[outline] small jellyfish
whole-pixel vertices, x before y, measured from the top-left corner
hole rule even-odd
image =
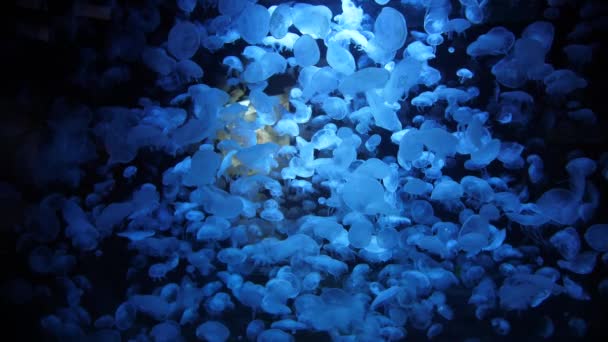
[[[238,57],[234,56],[228,56],[223,59],[223,60],[222,64],[228,66],[228,69],[227,74],[230,75],[234,70],[238,73],[244,72],[243,71],[243,65],[241,61]]]
[[[443,330],[443,325],[440,323],[434,323],[427,329],[427,333],[426,335],[429,340],[431,340],[435,337],[441,334]]]
[[[442,35],[440,34],[429,34],[426,39],[426,42],[435,49],[437,46],[441,45],[444,41],[444,39]]]
[[[471,21],[470,23],[467,19],[461,18],[454,18],[456,19],[452,19],[448,22],[449,32],[448,30],[448,35],[449,39],[452,39],[454,32],[458,35],[462,35],[466,37],[466,35],[465,31],[471,27]]]
[[[372,152],[380,145],[381,141],[381,136],[377,134],[373,134],[375,135],[370,136],[370,138],[366,141],[365,146],[368,151]]]
[[[426,91],[420,94],[411,100],[411,104],[416,107],[419,111],[421,111],[423,107],[431,107],[438,99],[437,95],[435,93]]]
[[[510,323],[504,319],[502,318],[495,318],[491,320],[491,324],[495,332],[499,335],[504,336],[510,333]]]
[[[469,80],[474,76],[473,72],[468,69],[464,68],[462,68],[457,70],[456,74],[459,78],[459,82],[462,83],[466,82],[465,81]]]
[[[129,179],[135,176],[137,172],[137,167],[130,165],[123,170],[123,177],[127,179]]]

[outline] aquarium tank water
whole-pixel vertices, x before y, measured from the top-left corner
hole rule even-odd
[[[16,0],[16,12],[3,23],[15,36],[5,37],[4,94],[2,101],[0,207],[2,216],[0,297],[3,331],[14,341],[131,341],[135,342],[226,341],[280,342],[285,341],[608,341],[608,123],[605,88],[608,3],[602,0],[337,0],[326,1],[200,0]]]

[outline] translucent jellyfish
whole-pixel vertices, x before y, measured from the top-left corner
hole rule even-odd
[[[305,34],[300,37],[295,43],[293,52],[296,59],[297,64],[303,67],[314,65],[318,63],[320,56],[320,52],[316,40],[309,35]]]
[[[269,26],[269,30],[272,36],[278,39],[282,39],[287,35],[289,28],[293,23],[292,18],[290,5],[286,4],[281,4],[275,8],[270,18]]]
[[[134,324],[136,316],[137,308],[129,302],[124,302],[116,309],[114,317],[114,321],[116,326],[119,330],[127,330]]]
[[[505,92],[501,94],[499,103],[500,107],[500,111],[498,115],[498,121],[502,123],[512,123],[510,122],[521,124],[528,122],[531,118],[534,102],[532,96],[525,92],[521,91],[514,91],[510,92]]]
[[[237,20],[237,28],[242,38],[249,44],[256,44],[261,43],[268,33],[269,31],[270,15],[267,9],[263,6],[246,2],[243,11]]]
[[[151,328],[150,334],[154,339],[156,341],[167,341],[178,340],[182,339],[180,326],[176,322],[170,321],[166,321],[168,322],[163,322],[155,325]]]
[[[374,228],[372,224],[368,220],[363,217],[351,223],[350,229],[348,231],[348,238],[351,245],[356,248],[364,248],[368,246],[371,241]]]
[[[197,27],[193,24],[186,21],[182,21],[173,26],[169,32],[168,39],[168,51],[179,60],[188,59],[192,57],[198,51],[200,44],[200,39]]]
[[[426,107],[432,107],[437,100],[438,100],[438,96],[433,92],[430,92],[426,91],[421,93],[410,101],[412,105],[416,107],[419,111]]]
[[[432,190],[432,186],[424,181],[420,179],[416,178],[410,178],[406,181],[408,182],[403,186],[402,190],[407,193],[414,195],[421,195],[431,191]]]
[[[352,0],[341,0],[341,5],[342,13],[335,16],[334,19],[345,31],[354,31],[360,29],[364,14],[362,7],[357,7]]]
[[[323,128],[315,133],[311,138],[311,142],[315,148],[320,150],[325,149],[332,149],[336,147],[341,143],[342,139],[336,136],[335,130],[328,128]]]
[[[491,324],[495,332],[499,335],[503,336],[508,335],[511,329],[510,323],[506,320],[502,318],[495,318],[491,320]]]
[[[159,296],[153,295],[134,295],[129,298],[129,302],[135,307],[137,312],[140,313],[140,312],[152,318],[160,321],[167,319],[170,309],[169,303]],[[118,321],[118,318],[115,319]]]
[[[570,260],[558,260],[558,266],[563,269],[567,270],[576,274],[582,274],[582,275],[591,273],[595,267],[598,253],[594,251],[587,251],[585,252],[579,253],[576,257]]]
[[[329,274],[335,277],[338,277],[348,271],[348,265],[342,261],[334,259],[326,255],[321,255],[317,256],[308,256],[303,259],[309,264],[310,264],[313,269]]]
[[[469,22],[470,21],[473,24],[480,24],[483,22],[484,18],[483,5],[488,2],[483,0],[480,4],[476,1],[471,1],[471,3],[470,4],[465,6],[465,16]]]
[[[584,236],[585,240],[595,251],[602,252],[608,252],[608,224],[594,224],[587,229]]]
[[[223,263],[230,265],[237,265],[243,262],[247,257],[245,253],[241,249],[235,248],[225,248],[220,251],[217,256],[218,260]]]
[[[546,92],[551,95],[555,95],[560,96],[566,95],[574,91],[574,90],[587,87],[588,83],[585,79],[578,76],[572,71],[567,69],[561,69],[553,72],[543,79],[546,86]]]
[[[474,76],[473,72],[468,69],[464,68],[462,68],[457,70],[456,74],[459,78],[459,82],[462,83],[463,83],[467,80],[469,80]]]
[[[221,14],[230,16],[234,16],[239,14],[243,10],[245,6],[249,1],[245,0],[218,0],[218,9]]]
[[[236,56],[226,56],[222,62],[222,64],[227,66],[228,70],[227,74],[230,75],[234,70],[235,72],[239,73],[243,72],[243,64],[240,59]]]
[[[427,149],[431,151],[440,158],[447,156],[451,156],[455,154],[458,141],[456,137],[442,128],[432,128],[428,129],[424,129],[419,131],[422,137],[422,140]]]
[[[434,212],[433,208],[430,203],[424,200],[416,200],[412,202],[410,210],[411,210],[411,216],[414,221],[420,223],[428,224],[433,222],[436,218],[434,216]]]
[[[221,157],[214,152],[209,150],[200,150],[193,156],[190,170],[183,180],[184,185],[191,186],[209,184],[213,182],[216,174],[221,162]]]
[[[186,59],[186,60],[179,61],[176,65],[176,70],[179,75],[180,79],[184,82],[188,83],[197,81],[201,80],[204,74],[203,69],[197,64],[190,60]]]
[[[565,229],[560,231],[559,231],[552,236],[549,241],[557,250],[564,259],[570,260],[576,257],[579,252],[581,244],[580,239],[576,230],[572,226]]]
[[[299,330],[307,330],[308,328],[309,327],[305,324],[291,319],[281,319],[283,320],[276,321],[271,324],[271,328],[276,329],[280,329],[285,331],[289,331],[293,333]]]
[[[241,54],[244,57],[251,60],[258,61],[267,53],[266,49],[263,48],[259,46],[253,45],[249,45],[244,48]]]
[[[435,58],[435,54],[434,54],[432,46],[428,46],[423,43],[419,41],[414,41],[407,46],[406,51],[408,55],[421,62],[427,61],[427,60]]]
[[[461,179],[460,183],[462,186],[464,192],[469,198],[474,200],[479,203],[487,203],[493,200],[495,195],[493,190],[490,186],[486,180],[473,176],[466,176]]]
[[[565,288],[567,294],[571,297],[578,300],[589,300],[590,296],[586,293],[581,285],[572,280],[567,276],[564,276],[563,279],[564,288]]]
[[[502,142],[500,152],[497,159],[500,160],[507,169],[521,169],[524,165],[524,161],[520,154],[524,151],[524,146],[518,143],[512,142]]]
[[[307,34],[316,39],[324,39],[330,31],[330,24],[333,16],[331,11],[328,7],[320,5],[319,6],[315,6],[307,4],[297,4],[292,9],[293,25],[303,34]]]
[[[538,79],[536,74],[544,72],[545,70],[544,62],[547,51],[543,50],[543,44],[537,40],[530,38],[521,38],[516,41],[513,52],[513,56],[517,61],[521,69],[525,70],[530,79]]]
[[[575,195],[569,190],[559,188],[555,188],[544,193],[536,202],[536,204],[541,213],[545,216],[560,224],[567,225],[571,225],[577,220],[578,216],[577,214],[579,203]]]
[[[336,120],[340,120],[344,118],[349,112],[348,105],[344,99],[337,97],[327,97],[322,104],[322,108],[332,119]]]
[[[429,34],[440,34],[446,32],[448,28],[449,19],[448,16],[451,10],[451,5],[449,0],[431,0],[428,5],[428,9],[424,18],[424,27],[425,31]]]
[[[279,329],[268,329],[260,333],[257,338],[257,342],[293,342],[294,340],[293,336]]]
[[[230,335],[230,331],[225,325],[220,322],[216,321],[208,321],[198,326],[196,330],[196,336],[200,339],[204,339],[208,341],[218,342],[222,342],[227,340]]]
[[[382,88],[387,82],[389,80],[390,74],[387,70],[383,68],[370,67],[359,70],[343,79],[339,84],[338,88],[344,95],[353,96],[359,93],[364,92],[370,89]]]
[[[299,136],[300,133],[298,124],[293,120],[291,119],[282,119],[278,121],[274,127],[275,132],[280,135],[288,135],[294,137]]]
[[[380,212],[387,209],[384,199],[384,189],[378,181],[370,177],[358,175],[352,177],[344,186],[342,192],[343,199],[348,207],[362,213],[371,213]]]
[[[550,22],[542,21],[537,21],[527,26],[524,30],[522,34],[522,38],[527,38],[532,39],[538,41],[541,45],[545,53],[549,51],[553,42],[555,28]]]
[[[431,197],[432,200],[442,201],[459,199],[463,194],[463,190],[462,186],[458,183],[451,180],[446,180],[441,181],[435,185],[435,187],[432,192]]]
[[[502,55],[507,54],[515,42],[515,38],[514,34],[502,26],[498,26],[491,29],[485,34],[478,37],[477,40],[470,44],[467,48],[467,54],[472,57],[477,57],[487,55]]]
[[[256,340],[257,336],[264,330],[265,326],[265,325],[264,321],[257,319],[256,320],[252,320],[247,326],[246,331],[246,335],[249,340]]]
[[[553,294],[557,287],[550,278],[544,276],[538,275],[517,273],[505,279],[504,283],[500,288],[498,292],[501,307],[507,310],[522,310],[531,307],[537,307],[544,301]]]
[[[577,200],[582,200],[585,191],[586,183],[586,179],[596,171],[597,167],[595,161],[589,158],[581,157],[570,160],[566,166],[566,170],[570,176],[570,187],[573,193]]]
[[[395,65],[395,68],[390,72],[390,77],[383,90],[383,94],[386,102],[393,103],[404,97],[407,98],[409,91],[417,82],[422,69],[422,63],[414,58],[407,57]]]
[[[483,217],[476,215],[471,215],[463,224],[458,237],[458,243],[461,249],[465,251],[469,257],[475,255],[490,244],[490,227],[487,221]]]
[[[331,67],[337,71],[346,75],[350,75],[355,71],[356,67],[354,58],[348,49],[341,46],[336,43],[329,43],[327,48],[327,52],[326,56],[327,62]]]
[[[322,279],[321,275],[317,272],[314,272],[314,271],[307,274],[306,275],[302,281],[302,289],[306,291],[312,291],[316,289],[319,285]]]
[[[268,52],[270,53],[265,53],[259,61],[262,67],[264,75],[264,78],[268,78],[276,74],[281,74],[285,72],[287,65],[285,58],[281,55],[277,53],[273,52]]]
[[[264,210],[260,213],[260,217],[268,221],[275,222],[282,221],[284,217],[284,216],[278,207],[278,203],[274,199],[270,199],[264,202]]]
[[[211,216],[206,219],[204,224],[200,227],[196,235],[197,240],[201,241],[216,240],[224,240],[228,238],[229,234],[230,222],[224,218],[219,217],[215,216]]]
[[[376,44],[386,51],[395,51],[401,48],[405,42],[408,32],[405,18],[400,12],[390,7],[384,7],[378,15],[374,24],[374,40]]]
[[[375,135],[370,136],[370,138],[366,141],[365,146],[366,149],[371,152],[375,151],[378,146],[380,145],[381,141],[381,136],[377,134],[373,134]]]
[[[393,107],[387,105],[379,92],[374,90],[370,90],[366,92],[366,98],[372,111],[373,116],[375,125],[390,131],[397,131],[401,130],[402,126],[399,120],[395,110]]]
[[[429,34],[426,39],[427,44],[428,44],[433,47],[433,49],[440,45],[444,42],[444,38],[443,37],[441,34]]]
[[[375,310],[378,306],[382,305],[390,301],[396,296],[397,296],[401,289],[399,286],[393,286],[385,290],[379,291],[370,306],[370,310]]]
[[[256,83],[264,81],[266,79],[264,70],[263,66],[260,62],[254,61],[247,66],[242,76],[243,81],[250,83]]]
[[[418,81],[418,83],[421,83],[428,87],[430,87],[437,84],[441,79],[441,73],[439,70],[432,67],[427,64],[423,64],[422,67]]]
[[[454,32],[459,35],[463,35],[465,31],[471,27],[471,22],[463,18],[454,18],[449,21],[447,27],[448,27],[447,31],[450,38],[451,38],[451,34]]]
[[[524,69],[522,68],[520,62],[512,56],[507,56],[502,59],[491,68],[491,73],[495,76],[497,81],[501,84],[507,87],[512,88],[518,88],[524,85],[528,78]]]
[[[167,75],[171,73],[175,68],[176,62],[172,57],[168,56],[165,50],[161,48],[151,47],[146,47],[142,52],[142,60],[144,64],[149,68],[161,75]]]
[[[399,142],[398,161],[401,166],[406,167],[407,163],[411,162],[417,159],[422,155],[423,149],[423,143],[421,138],[417,131],[418,130],[410,130],[403,135]]]

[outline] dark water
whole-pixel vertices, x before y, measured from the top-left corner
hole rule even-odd
[[[0,241],[1,284],[16,278],[26,279],[33,284],[45,284],[53,291],[52,295],[17,304],[5,299],[1,302],[5,314],[2,319],[5,336],[19,336],[18,340],[27,341],[53,340],[40,330],[40,318],[64,304],[61,290],[53,276],[32,274],[27,264],[27,245],[16,251],[21,237],[15,232],[27,215],[26,206],[38,202],[47,194],[55,192],[83,197],[91,191],[94,184],[104,179],[97,172],[101,162],[94,161],[84,165],[85,174],[79,186],[74,189],[55,183],[37,186],[21,162],[19,151],[31,133],[46,125],[53,104],[59,97],[76,106],[83,103],[90,109],[108,105],[134,107],[143,96],[165,103],[179,92],[165,92],[154,86],[155,75],[138,61],[126,62],[132,72],[129,80],[110,88],[99,87],[98,75],[113,63],[103,56],[104,48],[115,32],[124,29],[112,22],[70,16],[70,1],[49,1],[48,10],[39,11],[21,8],[2,24],[9,30],[17,27],[17,35],[4,38],[5,89],[2,99],[4,123],[0,159],[2,180],[15,185],[20,192],[21,201],[2,201],[2,234]],[[551,297],[539,307],[520,312],[502,310],[496,314],[510,321],[512,331],[506,336],[496,336],[487,320],[480,321],[475,318],[474,306],[466,304],[471,290],[458,287],[447,291],[448,302],[455,311],[455,319],[444,323],[444,331],[433,341],[461,341],[472,336],[484,341],[542,341],[536,334],[543,317],[550,317],[555,325],[554,341],[608,341],[608,298],[598,292],[597,283],[608,276],[607,266],[599,260],[594,272],[584,276],[571,275],[572,279],[581,283],[592,299],[579,302],[564,295]],[[608,136],[603,75],[606,71],[605,28],[603,24],[604,30],[595,29],[585,42],[597,44],[592,62],[581,70],[589,84],[579,100],[598,115],[598,125],[583,125],[561,117],[548,126],[546,113],[557,110],[546,96],[542,85],[529,81],[523,89],[535,98],[535,117],[524,127],[498,126],[492,133],[502,139],[527,143],[533,138],[543,139],[545,148],[532,146],[526,153],[542,153],[547,177],[551,183],[566,186],[568,176],[563,167],[569,159],[568,151],[579,150],[596,161],[606,149]],[[473,60],[463,52],[472,40],[492,27],[502,25],[518,35],[530,22],[541,19],[545,1],[516,1],[490,0],[487,21],[466,31],[466,35],[446,42],[437,49],[437,57],[431,64],[445,75],[442,84],[457,85],[455,70],[464,66],[479,73],[480,77],[476,84],[481,94],[470,106],[481,108],[489,106],[495,82],[487,68],[497,61],[490,58]],[[82,297],[82,304],[93,318],[112,312],[124,299],[125,290],[135,281],[125,281],[129,257],[135,256],[123,238],[110,237],[97,248],[104,253],[98,256],[69,249],[79,259],[74,273],[86,275],[94,287]],[[119,170],[115,170],[116,189],[109,201],[123,200],[135,189],[135,185],[145,183],[160,184],[163,171],[189,153],[174,157],[154,151],[141,151],[132,163],[139,168],[138,176],[130,182],[122,180]],[[545,62],[564,68],[569,65],[561,48],[569,43],[565,37],[580,20],[577,11],[580,5],[568,2],[555,24],[555,41]],[[194,58],[206,72],[202,82],[219,87],[223,85],[225,70],[220,67],[223,57],[239,53],[246,44],[237,41],[214,54],[201,48]],[[174,1],[159,1],[161,23],[158,29],[146,36],[147,44],[160,46],[172,24],[176,10]],[[244,335],[246,325],[251,319],[251,311],[234,301],[237,307],[222,319],[235,335]],[[599,208],[593,222],[608,223],[608,183],[597,172],[592,179],[601,194]],[[506,242],[516,246],[537,243],[515,225],[508,233]],[[20,30],[24,26],[51,27],[51,37],[47,42],[33,39]],[[278,94],[295,82],[291,76],[272,78],[266,91],[270,94]],[[397,155],[397,147],[390,143],[390,134],[378,128],[371,132],[381,134],[383,139],[378,156]],[[584,337],[576,338],[567,323],[572,316],[586,320],[588,331]],[[331,340],[326,334],[309,332],[295,334],[297,341],[320,341]],[[546,265],[554,265],[559,256],[549,247],[540,245],[541,253]],[[118,1],[115,12],[118,17],[126,6],[145,6],[146,1]],[[408,341],[426,340],[425,332],[408,328]],[[216,17],[217,13],[213,8],[205,10],[199,7],[195,13],[199,19]],[[334,14],[340,12],[338,3],[326,1],[307,1],[328,6]],[[140,282],[144,293],[156,286],[142,275]],[[367,3],[362,8],[374,18],[378,12],[378,6]],[[195,339],[194,327],[181,330],[188,341]],[[530,188],[530,198],[537,198],[547,188]],[[456,168],[449,175],[457,180],[468,171]],[[97,146],[97,153],[103,161],[108,156],[102,146]],[[489,166],[485,172],[498,175],[502,168]],[[558,229],[547,227],[542,235],[547,238]],[[271,322],[272,316],[260,312],[256,317]],[[175,282],[186,270],[179,268],[173,274]],[[603,11],[595,20],[607,20],[608,11]],[[416,21],[408,19],[408,28],[416,27]],[[447,52],[448,45],[456,48],[454,55]],[[259,1],[266,6],[280,1]],[[68,243],[54,242],[53,248]],[[402,110],[417,111],[407,107]]]

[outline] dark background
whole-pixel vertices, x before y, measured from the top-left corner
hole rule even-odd
[[[22,223],[26,203],[35,203],[50,192],[75,193],[60,184],[52,184],[42,187],[33,186],[31,176],[23,170],[17,151],[33,132],[44,131],[53,104],[59,97],[72,104],[84,104],[91,108],[107,105],[137,106],[138,98],[145,96],[166,103],[174,94],[161,91],[154,86],[155,75],[138,61],[119,62],[130,68],[130,80],[111,87],[100,86],[101,75],[108,67],[117,63],[102,57],[110,39],[120,30],[128,30],[123,9],[127,6],[145,6],[145,1],[116,1],[110,20],[79,17],[74,14],[74,1],[48,1],[40,8],[25,8],[17,3],[3,22],[3,83],[6,87],[1,98],[0,157],[1,179],[20,190],[22,200],[6,202],[2,193],[0,250],[1,284],[18,277],[55,286],[53,279],[29,273],[25,255],[16,251],[17,237],[12,231],[14,225]],[[494,134],[504,139],[523,143],[533,137],[543,138],[547,147],[541,151],[551,183],[557,183],[568,178],[563,169],[569,151],[582,150],[587,156],[596,159],[606,150],[607,127],[604,87],[607,57],[604,43],[608,11],[598,13],[599,26],[585,43],[595,42],[593,62],[581,71],[589,83],[582,102],[598,115],[598,124],[592,127],[576,124],[569,120],[559,120],[552,126],[543,125],[544,111],[564,110],[545,98],[542,85],[528,83],[525,89],[535,97],[538,117],[526,127],[518,130],[497,130]],[[608,341],[608,300],[597,293],[597,283],[608,275],[605,265],[600,261],[590,276],[571,278],[582,283],[592,297],[592,301],[575,301],[563,295],[550,298],[538,308],[520,312],[509,312],[503,316],[511,322],[512,331],[507,337],[500,337],[494,334],[487,320],[479,321],[475,318],[473,306],[465,304],[470,294],[470,290],[448,292],[448,302],[455,310],[455,320],[445,323],[443,334],[436,341],[460,341],[468,337],[478,337],[485,341],[534,341],[543,340],[534,334],[543,316],[551,316],[556,326],[554,341],[569,341],[574,339],[566,323],[571,315],[587,320],[589,331],[584,341]],[[482,91],[476,106],[484,108],[495,84],[487,66],[496,60],[486,59],[472,61],[464,53],[467,44],[493,26],[503,25],[518,36],[529,23],[542,18],[545,1],[522,1],[490,0],[488,22],[468,30],[465,37],[446,42],[438,48],[437,58],[429,63],[443,73],[442,83],[456,83],[455,70],[465,65],[482,71],[476,84]],[[103,257],[81,256],[78,271],[87,275],[95,286],[94,295],[86,294],[82,300],[94,319],[101,313],[112,313],[122,300],[126,287],[124,253],[127,249],[125,241],[112,238],[102,242]],[[4,296],[0,301],[5,315],[1,319],[6,337],[13,331],[23,341],[45,341],[39,329],[40,315],[52,312],[61,299],[53,297],[17,305]],[[563,7],[561,19],[553,22],[556,27],[555,40],[547,61],[557,68],[568,68],[568,63],[561,48],[569,43],[565,37],[580,20],[577,5],[569,4]],[[204,83],[221,86],[224,69],[220,66],[224,56],[237,53],[245,45],[237,43],[215,54],[201,48],[193,59],[205,69]],[[149,45],[160,45],[172,25],[176,10],[174,1],[163,1],[160,5],[161,23],[158,29],[146,36]],[[603,194],[596,222],[608,222],[606,180],[595,179]],[[143,151],[133,163],[140,166],[151,160],[169,166],[172,158]],[[238,331],[232,331],[232,337],[243,333],[250,313],[237,310],[233,322]],[[87,194],[98,179],[92,163],[91,170],[76,193]],[[514,245],[530,242],[527,235],[517,231],[509,232],[508,242]],[[218,15],[213,9],[203,10],[200,5],[192,16],[200,20]],[[278,78],[271,82],[270,88],[278,92],[293,79]],[[321,341],[328,338],[322,334],[299,334],[297,340]],[[322,3],[331,8],[334,15],[340,12],[339,1],[304,1],[310,3]],[[408,340],[425,340],[424,333],[408,328]],[[554,265],[556,254],[550,250],[544,250],[546,265]],[[374,18],[379,7],[374,4],[364,4],[364,10]],[[381,155],[395,153],[395,146],[384,146]],[[92,5],[109,6],[109,1],[88,1]],[[408,18],[408,29],[417,24],[416,17]],[[449,45],[456,47],[456,53],[452,55],[446,51]],[[266,6],[280,1],[259,1]],[[46,29],[49,33],[45,38],[39,34]],[[453,11],[451,17],[457,17],[458,13]]]

